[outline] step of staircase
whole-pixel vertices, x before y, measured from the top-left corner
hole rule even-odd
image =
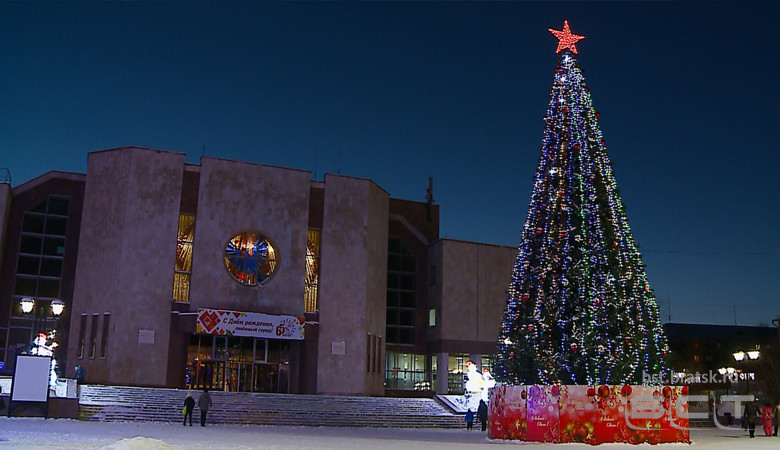
[[[453,413],[434,399],[426,398],[404,398],[248,393],[247,393],[210,391],[213,405],[208,414],[208,424],[321,426],[340,427],[440,428],[460,428],[464,424],[462,416]],[[156,388],[92,385],[81,385],[78,418],[89,421],[119,421],[178,422],[183,420],[182,409],[188,390]],[[196,391],[192,393],[197,402],[200,393]],[[194,417],[197,423],[199,414],[196,406]]]

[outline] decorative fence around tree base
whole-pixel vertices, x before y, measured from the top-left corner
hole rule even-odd
[[[687,387],[663,386],[602,385],[598,386],[576,385],[558,385],[546,386],[538,385],[508,386],[495,387],[491,392],[488,415],[490,426],[488,436],[492,439],[514,440],[553,443],[568,443],[577,442],[595,445],[606,443],[652,444],[665,443],[690,443],[687,395]]]

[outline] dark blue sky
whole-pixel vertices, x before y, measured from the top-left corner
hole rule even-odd
[[[434,177],[436,202],[440,204],[442,237],[516,246],[527,212],[544,126],[543,120],[557,62],[556,39],[546,30],[569,20],[573,33],[587,36],[577,46],[627,212],[665,319],[677,322],[760,324],[780,315],[779,165],[780,101],[777,31],[780,3],[740,2],[633,3],[425,2],[401,3],[210,3],[202,2],[50,3],[0,2],[0,167],[8,167],[15,186],[52,169],[85,172],[87,152],[129,144],[185,152],[189,161],[197,163],[204,146],[207,155],[311,170],[317,179],[330,172],[373,179],[395,197],[423,201],[429,175]]]

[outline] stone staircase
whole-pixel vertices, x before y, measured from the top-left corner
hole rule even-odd
[[[213,405],[208,414],[208,424],[236,424],[305,426],[419,428],[458,428],[464,426],[463,418],[430,398],[403,398],[248,393],[247,393],[210,391]],[[81,385],[79,405],[79,419],[89,421],[120,421],[179,422],[183,420],[182,410],[187,391],[178,389],[91,385]],[[193,417],[196,426],[199,419],[199,411],[196,406]],[[193,390],[193,396],[197,402],[200,392]]]

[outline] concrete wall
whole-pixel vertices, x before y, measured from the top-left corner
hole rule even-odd
[[[436,286],[432,286],[430,292],[435,299],[433,303],[437,308],[437,326],[431,330],[431,338],[436,342],[434,352],[446,352],[491,353],[495,351],[495,344],[506,303],[506,291],[509,285],[513,265],[517,252],[516,248],[444,239],[437,242],[431,247],[429,255],[437,266],[439,279]]]
[[[184,154],[140,148],[123,148],[91,153],[88,159],[88,169],[71,322],[71,337],[68,350],[70,360],[86,367],[87,382],[159,386],[165,385],[171,320],[171,299],[181,187],[184,162]],[[111,313],[106,358],[100,358],[104,312]],[[82,314],[87,314],[84,357],[77,359]],[[88,357],[92,333],[96,335],[97,347],[93,360]],[[152,343],[138,342],[140,333]],[[92,318],[96,313],[98,318],[94,327]]]
[[[203,158],[201,162],[200,182],[193,248],[193,257],[190,302],[192,312],[202,307],[272,314],[303,315],[306,246],[310,187],[310,172],[211,158]],[[275,274],[262,286],[246,286],[235,280],[228,272],[224,263],[225,244],[235,235],[247,231],[257,231],[266,236],[276,247],[278,260]]]
[[[387,238],[389,198],[387,193],[369,180],[327,175],[325,179],[325,189],[321,254],[321,266],[317,393],[382,395],[384,372],[384,337],[379,355],[381,363],[376,372],[369,373],[367,355],[368,333],[383,337],[385,331]],[[338,351],[343,342],[343,355]]]

